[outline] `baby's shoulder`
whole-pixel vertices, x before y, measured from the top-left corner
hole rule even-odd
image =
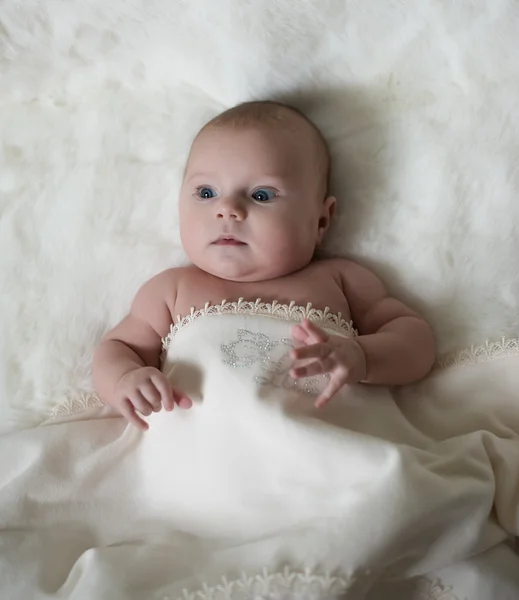
[[[201,290],[206,291],[211,285],[213,278],[193,265],[188,265],[166,269],[154,276],[145,283],[139,291],[136,297],[136,302],[143,301],[147,306],[162,304],[166,304],[170,310],[172,314],[178,314],[179,306],[184,312],[186,301],[192,303],[188,306],[199,304],[198,300],[193,303],[192,295],[196,296],[196,292]]]
[[[189,276],[189,267],[177,267],[164,270],[155,275],[145,282],[140,288],[135,298],[134,303],[141,304],[145,304],[149,306],[165,303],[173,309],[179,288],[184,280]]]

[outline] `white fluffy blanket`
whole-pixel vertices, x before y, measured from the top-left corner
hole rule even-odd
[[[441,445],[448,437],[467,468],[453,479],[453,489],[466,481],[465,498],[478,514],[468,538],[458,537],[458,556],[447,543],[444,559],[463,558],[490,525],[482,516],[496,495],[496,542],[507,532],[517,532],[516,474],[518,309],[519,141],[519,55],[514,50],[519,32],[519,14],[515,0],[424,0],[414,3],[391,0],[294,1],[290,0],[2,0],[0,16],[0,430],[41,423],[54,410],[89,403],[91,354],[102,333],[123,315],[139,284],[160,269],[184,261],[177,234],[176,198],[188,146],[199,125],[219,111],[243,100],[280,97],[306,110],[328,137],[334,159],[333,190],[340,198],[340,213],[326,245],[329,253],[349,255],[377,269],[394,292],[421,310],[435,327],[442,352],[470,348],[447,361],[474,364],[438,372],[426,384],[400,392],[407,421],[425,436]],[[99,447],[132,436],[119,419],[87,420],[107,416],[94,410],[73,421],[0,437],[0,517],[6,532],[1,581],[53,593],[61,585],[85,585],[78,598],[128,598],[123,576],[138,598],[175,597],[183,584],[195,591],[197,577],[218,580],[230,562],[257,570],[240,548],[190,563],[200,548],[197,536],[169,537],[159,522],[131,531],[117,528],[126,515],[131,524],[131,497],[122,511],[105,472],[95,462]],[[440,574],[453,587],[464,580],[472,586],[452,593],[432,584],[428,599],[506,597],[502,586],[517,587],[517,566],[505,577],[496,566],[506,563],[497,547],[492,570],[470,560]],[[351,583],[347,572],[330,579],[305,575],[303,560],[300,573],[252,578],[214,588],[205,598],[221,598],[229,589],[279,597],[284,589],[307,584],[316,591]],[[410,574],[434,568],[429,554],[410,556],[417,540],[401,547]],[[443,529],[436,536],[460,531],[450,511],[438,512]],[[98,498],[106,523],[114,515],[114,529],[97,539],[100,523],[95,519]],[[69,524],[61,544],[54,528],[35,527],[38,519]],[[62,553],[73,547],[66,562],[55,562],[47,545],[52,538]],[[164,563],[164,550],[189,564],[193,579],[181,564]],[[284,558],[265,550],[264,566],[279,567]],[[328,539],[324,528],[317,528],[307,540]],[[90,593],[97,580],[110,595]],[[10,576],[29,564],[23,578]],[[473,443],[464,459],[458,450]],[[505,355],[504,359],[484,364],[480,361]],[[394,589],[372,599],[392,597]]]
[[[0,310],[4,372],[1,427],[37,420],[49,409],[74,394],[91,392],[90,371],[92,348],[104,330],[121,318],[138,286],[156,271],[184,260],[177,234],[176,197],[188,145],[197,128],[215,113],[238,102],[254,98],[287,98],[308,112],[329,139],[334,159],[333,189],[340,199],[340,213],[326,250],[357,257],[383,275],[394,292],[421,309],[436,327],[442,352],[505,336],[517,337],[518,320],[519,128],[519,55],[514,51],[519,31],[519,15],[515,0],[423,0],[416,4],[397,1],[186,0],[2,0],[0,14]]]

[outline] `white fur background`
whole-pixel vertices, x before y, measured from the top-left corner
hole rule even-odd
[[[93,348],[103,332],[124,314],[138,286],[155,272],[184,260],[177,233],[176,198],[184,160],[192,137],[203,121],[235,103],[254,98],[279,98],[294,102],[314,119],[329,139],[334,159],[333,191],[340,197],[341,211],[326,247],[329,253],[353,256],[378,270],[394,292],[424,312],[436,329],[442,351],[504,336],[516,336],[519,322],[519,109],[519,3],[511,0],[199,0],[4,0],[0,1],[0,243],[2,427],[38,420],[45,411],[74,394],[91,391],[90,365]]]

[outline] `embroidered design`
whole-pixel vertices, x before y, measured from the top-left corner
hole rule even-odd
[[[222,344],[221,349],[229,358],[223,362],[233,367],[251,367],[255,362],[260,362],[264,364],[271,361],[270,356],[271,351],[280,345],[290,349],[294,346],[291,340],[285,338],[273,341],[266,334],[256,333],[248,330],[240,329],[237,332],[238,339],[228,344]]]
[[[511,339],[502,338],[500,341],[487,341],[482,345],[472,346],[469,348],[444,354],[437,359],[436,366],[437,369],[443,369],[454,366],[474,365],[487,362],[508,356],[519,355],[519,338]]]
[[[447,586],[439,579],[433,580],[423,577],[421,577],[414,580],[411,590],[413,600],[462,600],[460,597],[454,594],[454,590],[451,586]],[[467,600],[465,597],[463,600]]]
[[[237,339],[228,344],[222,344],[221,349],[225,357],[224,364],[236,368],[249,368],[257,363],[263,374],[254,376],[254,381],[259,385],[295,390],[314,395],[318,395],[323,386],[324,382],[328,380],[329,376],[325,375],[318,377],[295,380],[290,377],[290,372],[293,362],[290,358],[289,352],[295,346],[291,339],[283,338],[274,340],[264,334],[242,329],[237,329]]]
[[[296,305],[294,301],[289,304],[282,304],[275,301],[271,303],[263,303],[260,298],[253,302],[245,301],[241,298],[236,302],[228,302],[224,299],[221,304],[213,305],[206,303],[203,309],[196,310],[192,308],[190,314],[184,317],[178,316],[176,322],[171,325],[169,334],[162,341],[163,352],[167,351],[172,340],[178,331],[187,325],[202,317],[216,315],[223,315],[234,314],[264,316],[283,320],[299,322],[306,318],[321,327],[341,333],[351,337],[357,334],[352,322],[344,319],[341,313],[331,313],[328,307],[323,310],[313,308],[311,302],[304,306]]]

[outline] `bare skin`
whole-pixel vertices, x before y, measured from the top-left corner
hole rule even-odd
[[[189,267],[167,270],[145,284],[134,299],[129,315],[105,336],[94,356],[94,384],[103,401],[115,408],[134,425],[145,430],[148,424],[140,417],[162,410],[172,410],[175,404],[187,410],[193,402],[180,390],[173,389],[160,370],[161,341],[178,315],[186,315],[190,308],[239,300],[307,304],[351,318],[359,332],[359,337],[348,339],[328,335],[313,324],[305,322],[293,327],[293,336],[301,345],[293,351],[294,366],[291,376],[298,378],[324,373],[330,373],[330,382],[315,403],[322,407],[343,385],[361,382],[378,385],[402,385],[421,379],[431,370],[434,361],[435,345],[430,327],[416,312],[398,300],[390,297],[380,279],[370,271],[353,262],[343,259],[313,261],[313,254],[328,229],[334,210],[335,198],[321,195],[322,188],[312,166],[315,156],[311,135],[305,122],[299,116],[287,114],[288,129],[256,126],[240,130],[220,128],[203,131],[194,143],[186,170],[180,197],[181,234],[185,250],[193,264]]]

